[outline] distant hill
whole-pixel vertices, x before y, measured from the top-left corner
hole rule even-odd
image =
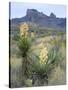
[[[11,20],[11,29],[13,32],[15,28],[15,30],[19,28],[17,27],[21,24],[20,23],[26,22],[33,27],[35,27],[39,28],[37,27],[46,29],[49,28],[47,29],[51,28],[50,29],[52,28],[54,30],[58,30],[65,31],[66,29],[66,18],[62,18],[56,17],[57,16],[53,13],[50,14],[50,16],[45,15],[43,12],[40,12],[35,9],[27,9],[26,14],[24,17],[11,19],[10,22]]]

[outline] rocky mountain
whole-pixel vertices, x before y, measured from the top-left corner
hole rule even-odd
[[[61,18],[55,17],[57,16],[53,13],[50,14],[50,16],[45,15],[43,12],[40,12],[35,9],[27,9],[26,15],[23,17],[19,18],[15,18],[11,20],[11,23],[14,24],[20,24],[22,22],[29,22],[34,23],[39,26],[42,27],[55,28],[61,28],[61,29],[66,27],[66,18]]]

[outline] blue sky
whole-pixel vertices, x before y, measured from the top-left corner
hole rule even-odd
[[[26,14],[27,9],[36,9],[41,12],[42,12],[47,15],[49,16],[52,11],[57,17],[66,17],[66,6],[62,5],[55,5],[49,4],[35,3],[30,3],[16,2],[12,2],[11,5],[11,14],[10,18],[17,18],[25,16]]]

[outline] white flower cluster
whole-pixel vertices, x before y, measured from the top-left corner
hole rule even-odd
[[[41,45],[40,43],[40,48],[41,48],[39,57],[40,59],[40,64],[44,64],[45,63],[46,64],[48,57],[48,51],[46,47],[45,47],[43,43]]]

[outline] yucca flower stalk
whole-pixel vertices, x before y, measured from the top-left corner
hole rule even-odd
[[[25,24],[20,25],[20,35],[23,36],[27,36],[28,34],[28,32],[29,28],[27,23],[23,23]]]
[[[42,49],[41,49],[39,57],[40,61],[39,60],[40,64],[44,64],[45,63],[46,64],[48,57],[47,53],[48,54],[47,48],[43,46],[45,45],[42,44]]]

